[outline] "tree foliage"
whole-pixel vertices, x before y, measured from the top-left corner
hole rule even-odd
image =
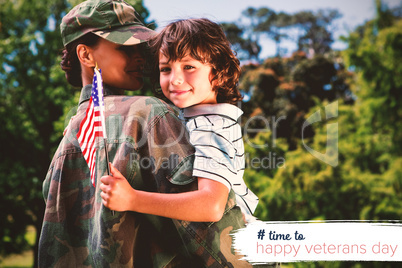
[[[255,128],[264,129],[266,124],[265,120],[259,120],[258,117],[267,118],[271,123],[275,125],[276,137],[286,138],[289,148],[287,149],[292,150],[296,148],[296,140],[301,138],[301,130],[306,114],[317,102],[321,102],[325,100],[332,101],[339,99],[345,100],[349,104],[353,103],[350,90],[346,80],[350,76],[341,63],[338,63],[340,56],[335,53],[328,55],[317,55],[312,58],[307,58],[304,52],[295,52],[292,57],[286,58],[275,58],[265,60],[263,64],[249,64],[243,66],[243,74],[240,84],[240,89],[244,91],[250,98],[247,102],[243,103],[244,119],[248,118],[249,124]],[[305,130],[305,136],[312,136],[313,132],[311,128]],[[255,120],[249,119],[253,116],[258,116]]]
[[[298,51],[304,51],[313,55],[316,54],[323,54],[332,51],[330,47],[334,40],[332,34],[331,25],[333,21],[341,17],[341,15],[338,10],[334,9],[330,9],[324,10],[321,9],[314,13],[310,11],[302,11],[297,13],[293,15],[293,25],[302,33],[297,36]]]
[[[237,44],[254,44],[248,47],[243,45],[239,46],[241,52],[250,52],[249,59],[258,57],[260,50],[254,49],[259,47],[259,43],[262,36],[267,37],[275,42],[276,48],[276,57],[281,56],[283,51],[280,44],[284,40],[289,40],[297,43],[297,51],[302,51],[311,56],[318,54],[323,54],[331,51],[331,45],[334,41],[333,36],[332,22],[342,16],[337,9],[321,9],[316,12],[310,11],[301,11],[293,14],[289,14],[284,12],[276,12],[268,7],[254,8],[250,7],[242,12],[243,16],[239,23],[225,23],[223,26],[231,42],[237,46]]]
[[[59,119],[62,111],[63,101],[68,99],[71,94],[65,85],[64,76],[53,67],[57,64],[58,56],[58,50],[61,46],[61,37],[56,31],[54,22],[59,22],[61,13],[66,7],[66,3],[50,1],[2,1],[1,8],[0,52],[3,56],[0,60],[0,86],[2,98],[0,100],[0,122],[2,126],[1,139],[3,146],[0,162],[0,189],[3,200],[0,204],[0,211],[2,219],[0,229],[2,240],[0,246],[1,254],[7,254],[27,249],[27,242],[24,237],[27,225],[33,225],[39,234],[43,214],[44,204],[41,192],[42,181],[46,173],[54,145],[51,141],[54,134],[53,123]]]
[[[365,115],[361,122],[363,129],[373,135],[378,135],[390,138],[394,145],[402,144],[402,124],[399,119],[402,118],[402,93],[402,67],[401,63],[402,55],[402,21],[401,17],[394,17],[390,11],[385,9],[381,2],[377,0],[377,19],[368,22],[357,31],[353,33],[346,39],[349,44],[349,48],[344,52],[348,64],[356,70],[357,76],[357,84],[356,93],[359,97],[359,102],[361,103],[359,112]],[[401,146],[392,146],[391,150],[397,153],[401,153]]]
[[[246,143],[246,150],[251,158],[263,157],[275,152],[277,161],[282,158],[281,165],[271,166],[265,169],[246,168],[245,178],[250,187],[261,199],[256,214],[260,219],[272,221],[309,220],[400,220],[402,216],[402,194],[401,119],[401,74],[401,17],[393,15],[378,2],[376,18],[359,27],[345,39],[348,43],[348,49],[342,52],[342,57],[334,60],[337,72],[343,69],[341,79],[350,85],[344,98],[324,98],[316,101],[307,111],[304,118],[308,118],[316,112],[320,110],[324,119],[311,125],[314,135],[296,140],[296,147],[290,151],[288,142],[282,138],[272,142],[273,132],[259,132]],[[309,79],[319,79],[311,85],[319,84],[320,79],[334,70],[322,57],[318,62],[306,61],[294,65],[292,78],[310,84]],[[327,140],[338,137],[338,165],[330,166],[306,151],[307,146],[318,152],[325,153],[327,149]],[[294,265],[298,267],[400,267],[399,263],[374,263],[311,263]],[[327,119],[324,113],[326,107],[336,99],[336,104],[338,116]],[[329,124],[336,124],[338,133],[327,132]],[[266,149],[262,151],[254,146],[265,141]],[[334,82],[333,86],[345,93],[345,88]],[[339,67],[344,60],[351,72]],[[316,63],[320,67],[314,75]],[[357,101],[350,102],[350,95]],[[322,68],[326,69],[321,77]]]
[[[247,38],[242,37],[246,35],[248,31],[244,28],[234,23],[222,23],[222,28],[223,28],[228,39],[232,45],[233,50],[237,52],[237,57],[242,60],[251,59],[258,60],[259,54],[261,51],[261,47],[256,40],[254,40],[249,34]]]

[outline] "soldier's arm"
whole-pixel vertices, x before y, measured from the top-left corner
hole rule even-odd
[[[204,222],[215,222],[220,220],[223,215],[228,196],[228,190],[226,186],[219,182],[203,178],[198,178],[198,190],[189,192],[177,193],[162,193],[148,192],[136,190],[131,187],[123,175],[111,165],[112,176],[105,176],[101,178],[101,195],[104,205],[112,210],[119,211],[132,211],[166,217],[180,220]]]

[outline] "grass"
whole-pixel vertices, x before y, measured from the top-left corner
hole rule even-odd
[[[1,258],[0,267],[5,268],[29,268],[33,267],[34,256],[33,251],[32,249],[21,254],[14,254],[10,255],[5,258]]]
[[[29,268],[33,267],[34,259],[34,255],[33,250],[30,250],[26,251],[21,254],[13,254],[8,256],[4,258],[0,255],[0,267],[3,268]],[[34,227],[30,225],[27,229],[26,238],[29,244],[32,246],[34,245],[36,237],[36,233]]]

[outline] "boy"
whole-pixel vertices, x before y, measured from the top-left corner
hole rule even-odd
[[[151,193],[136,190],[130,187],[116,169],[111,165],[113,177],[109,176],[102,177],[101,194],[105,206],[117,211],[133,211],[189,221],[206,222],[216,222],[220,220],[224,212],[227,198],[231,189],[236,193],[236,200],[248,222],[254,220],[253,214],[259,199],[248,189],[243,180],[244,164],[244,150],[240,127],[236,121],[242,112],[233,104],[242,99],[237,87],[240,70],[239,62],[231,50],[228,42],[220,26],[207,19],[188,19],[171,23],[151,40],[151,46],[157,56],[158,68],[155,73],[160,73],[159,80],[164,95],[177,107],[183,109],[181,116],[185,121],[190,137],[190,142],[196,148],[193,175],[198,178],[198,190],[186,193],[170,194]],[[120,179],[117,185],[116,178]]]

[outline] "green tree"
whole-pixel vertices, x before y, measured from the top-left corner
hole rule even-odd
[[[62,46],[59,28],[62,16],[73,6],[82,1],[50,0],[35,1],[31,0],[2,0],[0,4],[0,58],[0,114],[2,153],[0,157],[0,193],[1,197],[0,208],[0,235],[2,239],[0,243],[0,254],[4,256],[11,253],[17,253],[28,249],[28,244],[24,237],[28,225],[35,226],[38,241],[43,216],[44,204],[42,193],[42,183],[57,145],[61,139],[65,120],[64,116],[76,103],[74,99],[75,92],[72,87],[68,85],[59,65],[61,60],[60,53]],[[148,12],[143,6],[141,1],[135,1],[135,7],[144,18],[148,17]],[[37,244],[37,240],[34,250],[36,268]]]
[[[261,51],[261,47],[251,36],[247,37],[242,37],[247,34],[247,30],[234,23],[221,23],[222,27],[228,39],[232,46],[232,49],[237,52],[237,57],[241,60],[245,60],[254,59],[258,61],[259,57],[258,56]]]
[[[277,12],[267,7],[263,7],[256,9],[250,7],[242,12],[244,18],[240,24],[239,28],[250,29],[252,32],[245,38],[252,39],[258,44],[262,34],[274,41],[276,45],[276,57],[281,56],[281,49],[280,45],[283,39],[292,40],[297,43],[298,50],[303,51],[308,55],[313,56],[317,54],[321,55],[331,51],[331,45],[334,41],[332,33],[332,27],[333,21],[341,17],[339,11],[335,9],[321,9],[316,12],[310,11],[301,11],[294,14],[288,14],[284,12]]]
[[[232,32],[228,36],[241,36],[241,40],[247,39],[241,29],[247,27],[252,30],[252,34],[247,35],[258,43],[262,34],[275,41],[277,50],[276,57],[267,59],[260,63],[251,63],[243,66],[243,74],[240,81],[240,89],[248,96],[248,101],[243,103],[242,108],[244,112],[243,121],[247,120],[249,127],[263,130],[268,125],[275,128],[277,137],[286,138],[290,150],[294,150],[300,134],[305,114],[319,101],[325,100],[346,99],[350,104],[354,101],[349,88],[345,80],[347,72],[343,66],[337,62],[339,56],[331,50],[330,46],[333,42],[331,28],[333,21],[341,16],[337,10],[329,9],[315,12],[307,11],[290,14],[282,12],[278,13],[266,7],[258,8],[249,8],[242,12],[243,18],[239,24],[231,23]],[[293,53],[291,57],[281,57],[280,43],[285,38],[290,38],[299,44],[298,50]],[[313,136],[313,130],[306,131],[306,136]],[[258,132],[250,133],[251,137]],[[250,120],[250,116],[256,118]]]
[[[53,124],[61,115],[64,100],[68,100],[72,94],[66,88],[63,76],[56,66],[58,58],[58,49],[62,46],[60,35],[56,29],[55,23],[60,22],[61,13],[66,9],[66,3],[50,1],[2,1],[0,5],[0,18],[1,22],[0,39],[0,54],[4,55],[0,58],[0,86],[1,90],[0,109],[0,122],[2,129],[0,138],[3,145],[2,153],[0,157],[0,188],[2,199],[0,211],[2,220],[0,224],[2,240],[0,246],[1,253],[6,254],[23,251],[29,248],[24,236],[27,225],[33,225],[39,235],[44,208],[43,198],[41,192],[41,185],[49,164],[50,157],[55,144],[51,140],[54,133]]]
[[[303,11],[293,14],[292,19],[292,25],[301,32],[296,38],[298,47],[298,50],[303,51],[310,55],[321,54],[321,55],[332,50],[330,47],[334,40],[333,39],[331,26],[333,21],[341,17],[341,15],[338,10],[334,9],[327,9],[323,10],[318,10],[317,12],[307,11]]]
[[[247,38],[251,40],[252,39],[255,43],[259,44],[261,35],[264,35],[271,39],[275,42],[277,55],[275,56],[280,56],[282,50],[280,46],[281,42],[284,38],[288,38],[288,34],[286,33],[287,27],[291,25],[291,16],[283,12],[277,13],[273,10],[266,7],[262,7],[257,9],[250,7],[242,12],[243,17],[240,24],[242,29],[248,29],[249,34],[248,34]]]
[[[289,14],[282,12],[277,13],[267,8],[259,8],[257,15],[264,20],[254,26],[254,31],[264,34],[275,42],[276,48],[276,56],[279,57],[282,50],[280,46],[283,39],[288,39],[289,35],[286,32],[291,24],[291,17]]]
[[[397,16],[391,16],[378,0],[377,5],[378,17],[358,28],[345,39],[349,42],[349,47],[344,53],[347,68],[354,70],[354,76],[345,78],[351,83],[351,89],[358,98],[354,105],[347,104],[347,99],[339,100],[336,106],[338,116],[327,119],[323,113],[329,102],[324,101],[309,109],[306,118],[319,110],[324,120],[312,124],[315,136],[298,140],[296,149],[290,152],[286,143],[281,138],[275,142],[265,142],[271,140],[272,133],[260,132],[245,146],[250,155],[267,155],[273,151],[285,159],[285,164],[271,169],[246,169],[245,178],[251,189],[261,198],[256,213],[261,220],[311,220],[315,219],[328,220],[400,220],[402,216],[402,165],[400,133],[401,129],[401,100],[397,92],[401,91],[401,19]],[[329,158],[338,157],[338,165],[331,166],[314,156],[306,150],[306,145],[318,152],[325,152],[327,148],[327,141],[335,138],[339,140],[337,154],[328,155]],[[401,263],[298,263],[296,267],[399,267]],[[262,140],[269,146],[263,153],[253,147],[248,149],[249,144],[261,144]],[[328,124],[338,124],[337,132],[327,132]]]
[[[349,48],[344,52],[346,60],[349,66],[354,69],[357,74],[356,83],[356,93],[359,97],[360,107],[360,113],[365,115],[361,123],[361,131],[367,132],[373,135],[380,135],[391,139],[394,145],[389,150],[400,154],[402,150],[402,123],[400,119],[402,116],[402,76],[402,67],[401,63],[402,57],[402,21],[401,17],[395,17],[380,1],[376,1],[377,5],[377,18],[367,23],[345,39],[349,43]]]
[[[249,100],[243,104],[244,116],[244,120],[248,120],[249,126],[255,129],[264,129],[268,121],[270,125],[275,127],[276,133],[276,137],[286,138],[289,146],[288,149],[292,150],[296,148],[297,139],[301,138],[301,131],[305,116],[311,107],[315,106],[317,102],[327,100],[332,101],[338,99],[343,99],[349,103],[353,103],[349,87],[346,82],[348,75],[340,63],[334,64],[338,61],[339,56],[334,53],[327,56],[318,55],[312,58],[307,58],[304,52],[297,52],[288,58],[278,58],[266,59],[262,65],[252,64],[243,66],[243,74],[240,83],[240,89],[250,96]],[[312,128],[305,129],[304,135],[309,137],[313,135]],[[256,116],[254,120],[252,116]]]
[[[333,60],[323,56],[319,55],[311,59],[305,59],[299,62],[292,71],[291,75],[293,81],[302,82],[305,86],[306,95],[315,96],[322,100],[327,99],[332,99],[336,96],[330,96],[330,92],[331,93],[335,92],[332,90],[325,90],[326,86],[330,87],[331,80],[337,75],[337,72]],[[308,106],[303,108],[309,109],[311,107]]]

